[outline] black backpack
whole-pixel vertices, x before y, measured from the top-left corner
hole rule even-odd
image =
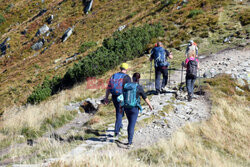
[[[197,59],[191,60],[190,58],[189,61],[187,65],[187,76],[189,77],[196,78],[197,77],[197,73],[198,65]]]

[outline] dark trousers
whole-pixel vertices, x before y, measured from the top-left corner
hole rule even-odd
[[[125,109],[125,111],[128,121],[128,125],[127,129],[128,133],[128,143],[131,144],[132,144],[133,137],[134,133],[134,130],[136,122],[139,112],[138,108],[136,107],[135,107],[131,109]]]
[[[121,110],[120,105],[120,104],[117,100],[117,96],[112,96],[112,100],[116,110],[116,115],[115,130],[115,134],[118,134],[120,132],[120,128],[122,128],[122,118],[124,115],[124,111]]]
[[[166,67],[156,67],[155,70],[155,88],[157,92],[158,90],[159,92],[160,88],[163,88],[167,85],[168,77],[168,68]],[[163,76],[163,78],[161,87],[160,86],[161,73]]]
[[[194,85],[196,78],[197,77],[192,77],[186,76],[186,85],[189,97],[190,96],[192,96],[193,95]]]

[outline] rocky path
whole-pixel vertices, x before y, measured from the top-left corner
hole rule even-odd
[[[149,111],[147,107],[143,105],[144,111],[140,113],[137,121],[137,125],[142,123],[140,129],[136,129],[133,142],[136,149],[137,148],[150,145],[155,143],[161,139],[166,139],[171,137],[174,132],[187,123],[198,122],[206,120],[210,117],[210,105],[205,96],[201,96],[195,95],[195,96],[192,102],[187,102],[184,94],[170,88],[167,93],[152,96],[150,100],[154,108],[154,111]],[[242,78],[247,81],[249,86],[249,74],[250,70],[249,66],[250,62],[250,50],[228,50],[223,52],[205,57],[200,57],[202,76],[211,77],[219,73],[226,73],[230,74],[241,82]],[[37,166],[49,166],[50,162],[69,160],[81,155],[98,150],[98,149],[111,144],[117,144],[117,149],[126,148],[125,144],[127,141],[127,134],[126,129],[128,123],[126,117],[123,122],[122,136],[118,143],[113,136],[114,124],[111,124],[106,127],[106,131],[98,137],[86,140],[80,145],[69,152],[58,158],[48,159],[44,160],[44,163],[34,165]],[[176,72],[172,77],[171,85],[174,87],[180,82],[180,72]],[[85,122],[86,117],[79,115],[79,118],[73,121],[72,125],[73,127],[77,121]]]

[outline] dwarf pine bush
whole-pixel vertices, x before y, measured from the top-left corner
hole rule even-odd
[[[156,38],[163,35],[164,33],[163,27],[160,24],[150,25],[147,24],[141,27],[134,27],[125,31],[121,32],[115,32],[112,37],[108,38],[103,41],[103,46],[99,47],[96,51],[92,52],[77,63],[74,64],[72,68],[68,69],[68,70],[62,78],[58,77],[55,77],[51,80],[46,79],[41,86],[37,87],[28,98],[27,102],[32,104],[37,103],[44,100],[48,97],[56,93],[61,90],[72,86],[76,83],[86,80],[88,77],[92,77],[102,75],[109,70],[113,68],[121,63],[141,56],[146,49],[147,45],[150,43],[151,39]]]

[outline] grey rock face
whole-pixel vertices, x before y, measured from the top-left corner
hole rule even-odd
[[[64,42],[70,37],[73,32],[73,28],[68,28],[64,34],[61,39],[62,39],[62,42]]]
[[[245,84],[244,80],[241,78],[237,78],[237,84],[240,86],[244,86]]]
[[[88,14],[88,12],[92,9],[93,1],[94,0],[87,0],[85,3],[84,13],[87,14]]]
[[[40,50],[43,46],[45,41],[42,39],[43,40],[39,40],[38,42],[31,46],[32,49],[38,51],[36,50]]]
[[[44,25],[40,28],[39,29],[36,34],[36,36],[42,35],[46,33],[48,30],[49,32],[49,28],[46,24]]]
[[[0,47],[1,55],[0,53],[1,56],[6,54],[7,47],[8,48],[10,48],[10,45],[7,43],[10,39],[10,37],[6,38],[0,45]]]
[[[240,92],[244,92],[244,90],[243,90],[237,86],[236,87],[236,91]]]
[[[48,18],[47,18],[46,22],[49,24],[51,24],[54,18],[54,16],[52,15]]]
[[[126,25],[123,25],[119,27],[118,30],[119,31],[121,31],[125,29],[126,27]]]
[[[216,74],[217,76],[217,71],[214,69],[213,69],[206,71],[203,75],[203,77],[208,78],[213,78]]]

